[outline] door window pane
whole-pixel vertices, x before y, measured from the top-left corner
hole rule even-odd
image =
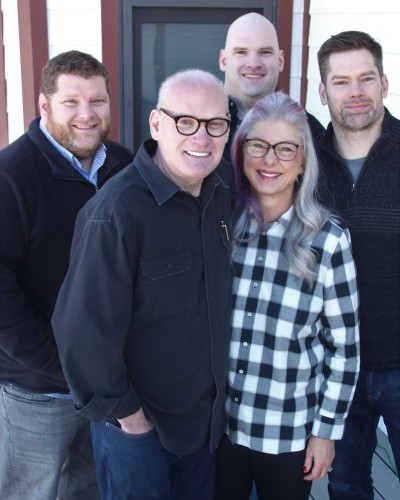
[[[180,7],[181,1],[177,2],[171,1],[171,7],[165,7],[166,0],[163,7],[156,6],[152,0],[148,0],[145,8],[142,1],[132,0],[123,0],[121,4],[121,41],[122,45],[121,68],[122,75],[120,92],[121,100],[120,105],[122,141],[126,146],[136,151],[143,139],[149,137],[148,117],[151,109],[155,107],[160,84],[169,75],[181,69],[197,67],[209,71],[222,80],[225,75],[219,70],[218,59],[220,49],[224,46],[226,34],[230,24],[240,16],[251,11],[255,11],[265,15],[275,22],[275,0],[256,0],[257,7],[248,8],[246,0],[213,0],[214,7]]]
[[[142,27],[141,40],[141,58],[142,62],[141,79],[142,96],[141,111],[141,137],[149,136],[148,127],[148,117],[150,112],[156,105],[158,89],[165,77],[181,69],[192,67],[200,68],[209,71],[222,78],[223,76],[219,69],[218,60],[219,49],[224,46],[227,27],[225,24],[214,24],[210,25],[190,23],[143,23]]]

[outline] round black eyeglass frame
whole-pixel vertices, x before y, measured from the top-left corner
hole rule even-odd
[[[159,108],[159,110],[175,121],[175,125],[177,130],[181,135],[188,136],[194,135],[198,131],[200,127],[201,123],[205,123],[205,127],[207,132],[209,136],[214,137],[220,137],[226,134],[229,128],[231,121],[230,116],[227,118],[223,118],[217,117],[209,119],[199,119],[193,116],[189,115],[174,115],[168,111],[164,108]],[[183,132],[179,127],[179,120],[184,119],[182,118],[187,118],[193,120],[197,123],[197,127],[189,133],[187,132]],[[222,133],[217,134],[213,131],[210,132],[209,127],[210,123],[217,120],[225,122],[226,127]]]
[[[275,144],[271,144],[263,140],[251,138],[245,140],[246,148],[247,152],[250,157],[257,158],[262,158],[266,156],[271,149],[273,149],[275,155],[279,160],[284,161],[292,161],[297,155],[300,145],[293,142],[287,141],[282,141]],[[296,149],[291,157],[287,158],[280,156],[277,152],[276,148],[283,144],[289,144],[295,147]],[[249,141],[255,141],[266,145],[266,149],[265,153],[259,155],[253,153],[255,152],[250,152],[250,149],[248,145]]]

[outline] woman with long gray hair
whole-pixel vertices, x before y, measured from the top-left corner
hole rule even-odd
[[[284,500],[306,500],[309,496],[312,480],[324,477],[329,470],[334,457],[334,441],[342,437],[345,419],[353,395],[359,369],[358,296],[355,271],[348,234],[316,200],[314,195],[318,179],[318,165],[306,114],[298,104],[282,92],[276,92],[259,100],[246,116],[237,132],[232,145],[232,155],[237,189],[233,261],[234,271],[232,331],[227,397],[226,401],[227,427],[218,451],[216,499],[248,499],[254,482],[259,499]]]

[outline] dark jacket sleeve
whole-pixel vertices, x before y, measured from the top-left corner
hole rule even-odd
[[[19,363],[32,370],[50,373],[59,371],[60,365],[56,350],[50,322],[39,314],[28,299],[21,285],[19,271],[24,264],[29,245],[28,214],[25,198],[18,184],[14,182],[13,178],[4,172],[0,172],[0,345],[5,354],[12,359],[18,359]],[[47,276],[43,276],[44,281]],[[26,334],[31,331],[31,335]]]
[[[123,418],[136,412],[141,407],[137,394],[129,380],[124,357],[124,347],[131,320],[133,286],[132,281],[134,260],[127,247],[123,229],[119,229],[109,221],[100,217],[85,221],[85,207],[78,216],[76,225],[69,270],[60,292],[54,313],[52,323],[63,369],[78,411],[89,419],[95,420],[105,418]]]
[[[315,116],[310,113],[306,112],[308,122],[310,129],[314,142],[317,141],[320,136],[326,132],[325,128],[321,123]]]

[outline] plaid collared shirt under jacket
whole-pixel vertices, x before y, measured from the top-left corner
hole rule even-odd
[[[337,440],[342,437],[345,419],[353,396],[359,368],[358,291],[348,233],[333,222],[327,223],[313,240],[311,246],[317,252],[317,261],[314,270],[316,275],[311,291],[308,285],[291,272],[282,252],[285,228],[289,225],[292,208],[274,222],[266,225],[261,235],[237,244],[233,258],[235,273],[233,288],[234,309],[226,409],[228,417],[228,434],[232,442],[243,445],[253,450],[274,454],[303,450],[311,434],[321,438]],[[256,220],[251,216],[244,240],[257,232]]]

